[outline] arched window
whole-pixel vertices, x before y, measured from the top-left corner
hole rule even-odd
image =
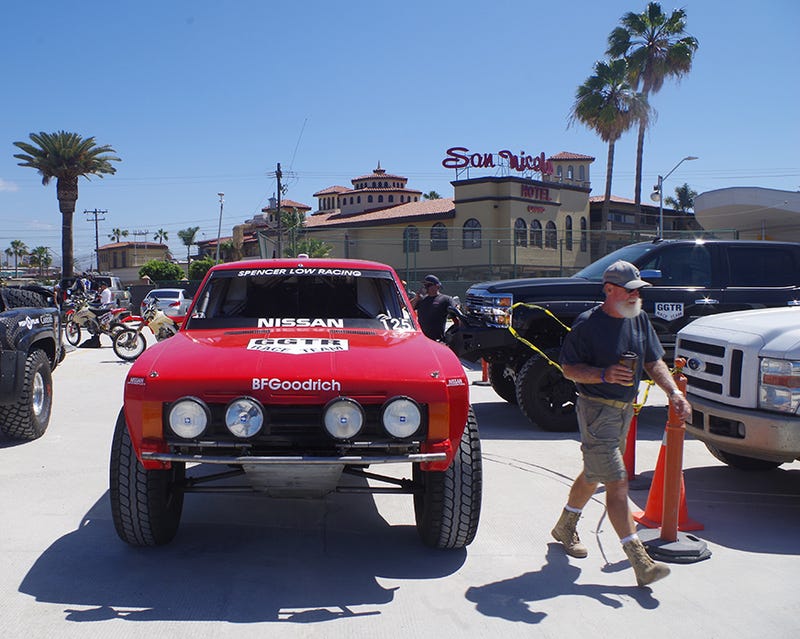
[[[580,230],[581,234],[580,239],[580,252],[586,253],[588,247],[588,243],[587,222],[585,217],[580,218]]]
[[[367,201],[368,203],[372,203],[373,201],[373,197],[372,195],[368,195]]]
[[[447,226],[440,222],[432,226],[430,234],[430,245],[431,251],[436,251],[447,250],[448,236]]]
[[[357,204],[360,204],[361,202],[361,196],[359,196],[361,195],[357,196]]]
[[[545,248],[556,249],[557,247],[557,229],[555,223],[552,221],[548,221],[545,228]]]
[[[579,180],[581,181],[585,181],[585,166],[580,164],[579,169]]]
[[[353,198],[351,195],[350,200],[350,202],[348,202],[352,205],[354,202],[353,203]]]
[[[378,198],[378,202],[381,203],[385,200],[384,199],[383,195],[379,195]]]
[[[537,220],[532,220],[530,226],[530,245],[533,247],[542,248],[543,243],[542,228],[541,223]]]
[[[565,236],[564,240],[565,244],[565,249],[568,251],[573,251],[573,224],[571,216],[567,216],[565,220]]]
[[[572,165],[567,166],[567,179],[572,180],[574,177],[574,169]]]
[[[462,245],[464,249],[475,249],[481,247],[482,231],[480,222],[476,219],[470,217],[464,224],[462,228]]]
[[[562,178],[563,174],[563,168],[560,164],[556,169],[556,174],[558,178]]]
[[[404,253],[414,253],[419,252],[419,232],[416,226],[410,225],[404,230],[403,241]]]
[[[388,197],[388,201],[389,203],[393,203],[394,201],[394,195],[389,195]]]
[[[516,246],[527,247],[527,225],[524,219],[519,218],[515,221],[514,230],[514,242]]]

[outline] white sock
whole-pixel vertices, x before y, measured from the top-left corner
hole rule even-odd
[[[582,509],[575,508],[568,505],[565,505],[565,509],[569,512],[580,514],[582,513]]]
[[[623,545],[629,542],[634,540],[638,540],[639,538],[637,533],[632,534],[620,539],[620,543]]]

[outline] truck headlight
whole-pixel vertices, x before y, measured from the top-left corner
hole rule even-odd
[[[384,405],[381,415],[382,424],[388,434],[397,439],[402,439],[407,438],[414,434],[419,428],[422,421],[422,414],[419,406],[414,400],[407,397],[397,397],[391,399]]]
[[[770,358],[762,358],[760,365],[759,386],[759,405],[762,409],[797,414],[800,407],[800,361],[785,360]]]
[[[175,435],[184,439],[193,439],[202,435],[210,421],[210,412],[206,404],[200,399],[193,397],[184,397],[173,403],[169,409],[168,418],[169,427]]]
[[[226,408],[225,417],[225,424],[228,430],[235,436],[239,438],[249,438],[254,436],[260,432],[264,423],[264,413],[262,405],[255,399],[248,397],[240,397],[230,402]]]
[[[332,437],[342,440],[347,440],[357,435],[362,429],[365,419],[364,409],[357,402],[349,398],[340,397],[330,401],[325,407],[323,414],[323,421],[325,429]]]
[[[468,308],[470,312],[480,317],[491,326],[502,327],[507,327],[511,326],[513,299],[513,295],[509,294],[496,295],[482,295],[478,301],[471,301],[468,294]]]

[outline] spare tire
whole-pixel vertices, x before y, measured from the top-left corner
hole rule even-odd
[[[3,301],[7,309],[14,308],[22,308],[26,307],[41,308],[49,306],[45,297],[40,293],[33,291],[24,289],[9,287],[2,287],[2,293]]]

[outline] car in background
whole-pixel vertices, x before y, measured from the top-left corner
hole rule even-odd
[[[100,284],[106,284],[112,292],[112,297],[114,301],[115,307],[130,310],[131,304],[131,296],[129,290],[123,286],[119,277],[108,275],[91,273],[89,276],[92,293],[98,293]],[[59,285],[61,301],[65,301],[70,297],[72,289],[78,276],[71,276],[60,280]]]
[[[191,303],[192,299],[188,294],[187,290],[182,288],[158,288],[150,291],[142,301],[140,308],[142,315],[152,299],[158,299],[157,308],[161,310],[168,316],[172,317],[181,316],[185,316]]]

